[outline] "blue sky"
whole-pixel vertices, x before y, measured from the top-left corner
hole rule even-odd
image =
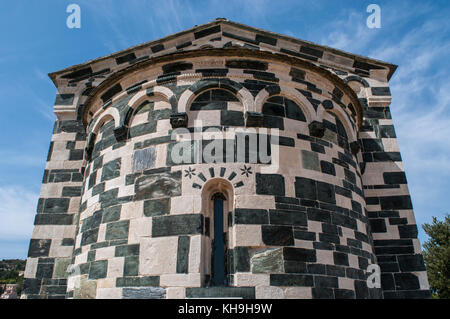
[[[53,125],[55,117],[52,111],[56,89],[48,77],[48,73],[145,42],[163,37],[221,17],[238,22],[397,64],[399,68],[391,80],[392,102],[391,109],[411,193],[418,225],[431,221],[432,216],[443,217],[450,205],[450,74],[450,2],[445,0],[415,1],[321,1],[215,0],[211,1],[79,0],[44,0],[40,1],[18,0],[0,2],[0,28],[1,32],[0,61],[0,258],[25,258],[33,226],[33,221]],[[381,29],[370,29],[366,27],[367,7],[371,2],[381,6]],[[81,29],[68,29],[66,7],[73,2],[81,7]],[[424,241],[426,236],[419,226],[419,238]]]

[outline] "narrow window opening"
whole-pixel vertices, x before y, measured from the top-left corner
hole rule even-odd
[[[212,242],[212,267],[211,286],[227,286],[226,261],[226,248],[224,228],[224,200],[226,200],[225,196],[221,193],[215,193],[212,197],[214,204],[214,238]]]

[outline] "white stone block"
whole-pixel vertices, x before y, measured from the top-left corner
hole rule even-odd
[[[25,278],[35,278],[36,272],[37,270],[38,258],[27,258],[27,260],[24,275]]]
[[[233,247],[241,246],[258,247],[263,246],[262,239],[261,225],[242,225],[238,224],[240,225],[235,225],[231,228],[232,236],[231,236],[233,240],[230,248],[235,248]]]
[[[201,287],[201,276],[199,273],[189,274],[179,274],[173,273],[175,274],[164,274],[160,276],[160,286],[163,287]]]
[[[108,277],[114,278],[115,277],[123,277],[124,259],[126,257],[114,257],[116,258],[112,258],[108,259],[108,267],[107,271]]]
[[[105,247],[97,249],[95,253],[95,256],[96,260],[101,260],[114,258],[115,254],[115,246],[108,246],[110,247]]]
[[[190,236],[189,264],[188,269],[189,273],[199,273],[201,269],[202,247],[202,236],[200,235]]]
[[[270,275],[268,274],[262,274],[242,273],[235,273],[234,276],[234,285],[239,287],[254,286],[269,286],[270,284]]]
[[[359,267],[358,256],[357,256],[353,254],[348,254],[349,266],[350,267],[357,269],[359,269]]]
[[[185,299],[185,288],[183,287],[168,287],[166,290],[166,298],[169,299]]]
[[[284,294],[286,299],[312,299],[312,288],[308,287],[287,287],[289,288],[284,288]]]
[[[282,299],[285,297],[284,294],[283,289],[279,288],[280,287],[266,286],[259,286],[255,288],[255,298],[258,299]]]
[[[140,248],[139,268],[141,275],[148,275],[175,274],[176,272],[177,257],[178,237],[163,237],[159,238],[142,238]]]
[[[152,227],[152,218],[146,217],[141,217],[143,218],[131,219],[130,222],[129,231],[128,244],[136,244],[140,242],[142,237],[151,237]]]
[[[338,277],[338,287],[341,289],[346,289],[353,290],[355,289],[354,284],[354,280],[349,278]]]
[[[97,289],[97,294],[96,298],[99,299],[121,299],[122,297],[122,288],[101,288]]]

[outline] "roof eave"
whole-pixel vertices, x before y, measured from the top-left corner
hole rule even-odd
[[[262,29],[256,28],[224,19],[223,18],[219,18],[206,24],[199,25],[189,29],[161,38],[141,44],[104,56],[90,60],[86,62],[68,67],[48,74],[48,75],[55,85],[58,86],[56,80],[58,76],[64,73],[72,72],[90,65],[97,62],[123,55],[130,52],[152,45],[155,45],[161,42],[167,41],[172,39],[198,30],[203,28],[220,24],[227,24],[242,29],[269,35],[286,41],[306,44],[314,48],[323,50],[324,49],[330,52],[349,58],[356,58],[364,62],[373,63],[383,66],[389,69],[387,77],[388,82],[398,66],[391,63],[351,53],[324,45],[320,45],[312,42],[280,34]]]

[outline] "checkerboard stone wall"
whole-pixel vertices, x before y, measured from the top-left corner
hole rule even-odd
[[[224,20],[218,21],[49,75],[59,90],[54,104],[57,120],[52,138],[28,256],[24,285],[24,298],[187,298],[210,297],[274,298],[420,298],[430,295],[408,189],[389,109],[390,97],[388,81],[396,67],[392,65],[252,28]],[[228,192],[225,219],[227,287],[208,287],[211,271],[211,226],[214,222],[208,204],[212,187],[224,187]],[[369,288],[366,282],[370,263],[381,266],[381,288]],[[215,163],[189,154],[188,150],[206,150],[216,148]],[[257,149],[245,142],[243,157],[236,152],[243,135],[242,128],[254,130],[246,137],[259,145]],[[269,173],[263,154],[275,165],[277,149],[279,153],[278,169]],[[174,149],[188,154],[182,165],[173,157]],[[172,133],[180,126],[185,132],[173,140]],[[179,140],[185,134],[194,137],[189,141]],[[221,132],[219,139],[211,130]]]

